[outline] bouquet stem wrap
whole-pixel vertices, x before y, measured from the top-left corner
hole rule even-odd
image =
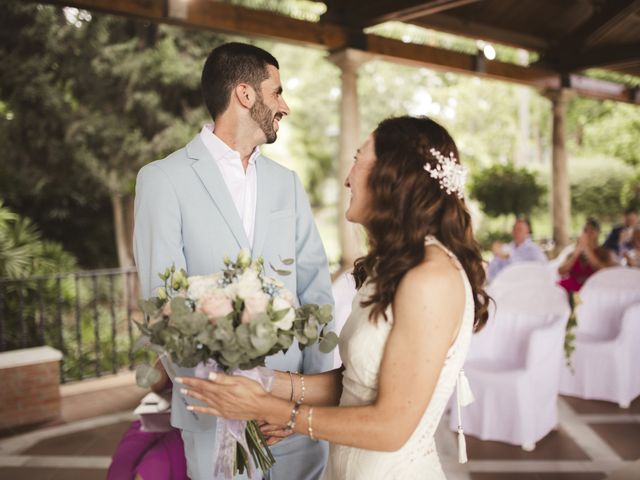
[[[254,478],[256,467],[254,459],[257,455],[263,455],[262,448],[267,446],[261,444],[260,439],[255,438],[255,433],[259,433],[258,428],[250,428],[247,435],[248,422],[239,420],[229,420],[218,416],[216,427],[216,440],[213,454],[214,460],[214,475],[213,480],[233,480],[237,470],[240,466],[236,460],[240,458],[236,448],[243,448],[246,454],[241,457],[246,458],[246,470],[249,478]],[[231,369],[227,374],[246,377],[260,383],[265,390],[270,391],[272,387],[274,376],[270,369],[263,367],[256,367],[249,370]],[[195,375],[200,378],[208,378],[209,373],[225,371],[218,363],[211,359],[205,363],[201,363],[196,366]],[[251,444],[247,441],[248,436]]]

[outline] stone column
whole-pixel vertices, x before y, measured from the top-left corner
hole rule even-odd
[[[569,243],[571,221],[570,210],[570,187],[568,171],[568,165],[565,141],[566,104],[571,95],[568,89],[548,90],[544,95],[551,100],[553,113],[552,152],[552,200],[551,204],[553,224],[553,237],[557,252]]]
[[[339,184],[338,219],[338,228],[341,253],[340,269],[350,269],[355,259],[363,254],[363,244],[359,227],[347,221],[344,214],[349,204],[349,191],[343,185],[351,167],[353,158],[360,143],[364,139],[360,139],[360,124],[357,85],[359,67],[370,58],[367,54],[353,49],[344,49],[331,54],[328,58],[341,69],[340,128],[339,149],[337,175]]]

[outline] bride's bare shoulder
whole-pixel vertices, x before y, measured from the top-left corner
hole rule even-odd
[[[409,270],[402,279],[398,287],[394,301],[394,309],[400,313],[410,310],[414,313],[418,310],[432,312],[438,315],[457,314],[464,302],[464,284],[459,271],[448,259],[438,259],[431,261],[425,261]]]

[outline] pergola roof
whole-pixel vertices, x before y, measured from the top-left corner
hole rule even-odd
[[[148,20],[193,26],[242,35],[263,37],[324,48],[331,51],[352,48],[389,60],[525,84],[542,89],[571,88],[585,96],[640,104],[640,0],[422,0],[324,0],[327,9],[318,22],[303,21],[269,11],[251,9],[227,2],[211,0],[45,0],[45,2],[144,18]],[[474,55],[416,43],[408,43],[365,32],[365,28],[391,20],[395,20],[449,33],[508,45],[536,52],[540,59],[532,65],[525,66],[499,61],[488,61],[480,54]],[[591,67],[639,76],[634,85],[593,78],[579,73]]]
[[[362,14],[359,21],[369,23],[395,17],[420,26],[505,44],[538,52],[541,59],[540,64],[561,72],[573,72],[595,67],[604,68],[640,76],[640,0],[520,0],[516,2],[500,0],[458,0],[425,2],[397,1],[376,1],[376,10],[370,9],[371,14]],[[356,2],[366,6],[367,2]]]

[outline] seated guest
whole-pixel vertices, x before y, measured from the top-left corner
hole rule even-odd
[[[107,480],[188,480],[186,461],[182,439],[179,430],[170,426],[167,421],[166,431],[146,431],[140,420],[136,420],[132,424],[119,443],[113,456],[107,475]],[[155,368],[161,373],[162,378],[150,388],[154,393],[161,394],[171,387],[171,383],[164,369],[158,363]]]
[[[602,268],[615,265],[612,252],[605,248],[598,246],[598,241],[600,230],[599,223],[594,219],[589,218],[586,222],[583,228],[583,232],[577,240],[575,248],[558,270],[562,278],[558,283],[569,293],[578,292],[587,279],[594,273]]]
[[[630,243],[629,245],[624,247],[622,250],[623,263],[631,267],[640,268],[640,225],[636,225],[633,230]]]
[[[511,264],[519,262],[546,262],[547,258],[541,248],[531,240],[531,225],[527,218],[517,218],[512,230],[512,235],[513,241],[506,245],[500,242],[495,242],[492,246],[492,250],[494,257],[488,267],[488,278],[491,282],[503,268]]]
[[[623,224],[614,226],[604,242],[603,246],[612,251],[617,255],[622,255],[622,249],[629,247],[633,230],[638,224],[639,217],[637,209],[633,208],[627,208],[624,212],[624,220]]]

